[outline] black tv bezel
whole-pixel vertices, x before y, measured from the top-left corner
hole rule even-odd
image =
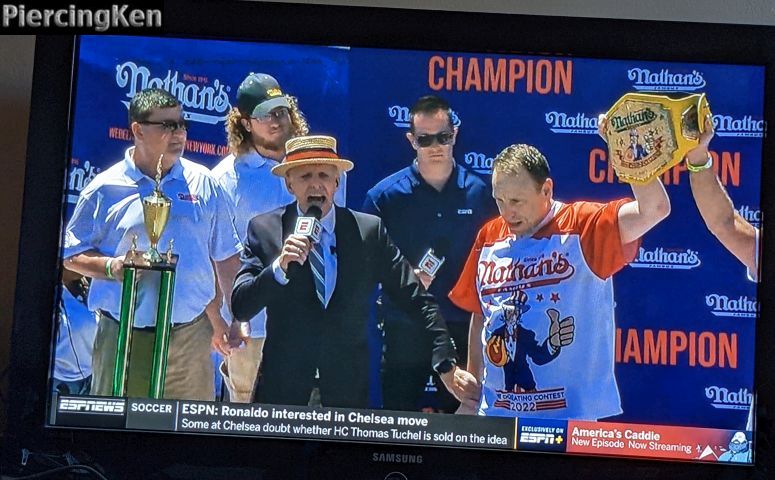
[[[772,409],[775,402],[775,346],[775,325],[765,320],[775,315],[775,304],[767,296],[768,285],[775,285],[775,255],[768,255],[764,247],[762,281],[759,291],[761,318],[757,324],[756,383],[759,393],[755,467],[740,467],[607,457],[455,450],[437,447],[386,445],[108,431],[65,431],[45,428],[54,287],[60,274],[58,266],[64,180],[70,141],[76,43],[72,37],[38,36],[36,46],[12,342],[8,427],[4,440],[6,461],[14,461],[19,448],[85,451],[110,470],[127,477],[176,468],[223,469],[233,465],[264,473],[270,478],[383,478],[393,471],[401,471],[409,478],[487,478],[509,472],[525,475],[587,478],[609,476],[696,478],[766,478],[775,467]],[[767,40],[775,39],[774,27],[470,13],[212,0],[166,0],[163,13],[163,36],[449,51],[566,55],[577,57],[677,61],[761,65],[765,67],[765,121],[775,121],[775,49],[767,49]],[[775,140],[765,134],[763,151],[761,211],[770,212],[775,198],[775,171],[764,159],[775,157]],[[403,463],[382,462],[374,452],[402,453]]]

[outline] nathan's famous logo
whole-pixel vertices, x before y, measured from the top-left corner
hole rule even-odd
[[[618,133],[628,129],[652,123],[657,117],[656,113],[652,110],[648,108],[643,109],[628,113],[627,115],[615,115],[611,117],[610,124],[614,129]]]
[[[543,254],[536,258],[519,259],[515,262],[498,262],[491,260],[481,260],[478,265],[478,274],[482,288],[482,295],[513,291],[555,284],[568,279],[575,273],[575,268],[562,253],[554,251],[549,254]]]
[[[715,408],[720,409],[747,410],[752,403],[753,399],[753,394],[749,392],[748,388],[740,388],[732,392],[728,388],[712,385],[705,388],[705,395],[707,399],[711,401],[711,405]]]
[[[555,133],[568,134],[589,134],[593,135],[598,133],[598,122],[596,117],[589,117],[583,113],[570,114],[563,112],[552,111],[545,113],[545,121],[550,126],[550,130]]]
[[[718,115],[713,115],[713,122],[716,136],[725,137],[745,137],[762,138],[764,135],[766,124],[764,120],[755,120],[751,115],[746,115],[741,118],[737,118],[729,115]]]
[[[659,247],[650,250],[640,247],[637,256],[629,265],[633,268],[670,269],[675,269],[686,270],[696,268],[701,265],[701,261],[699,257],[699,252],[689,249],[667,249]]]
[[[88,184],[101,170],[101,168],[94,166],[87,160],[81,164],[79,159],[72,159],[68,178],[67,191],[68,189],[67,202],[75,204],[80,193]]]
[[[711,308],[711,312],[714,316],[729,317],[740,317],[755,318],[760,307],[759,302],[746,296],[740,296],[736,298],[730,298],[727,296],[714,293],[705,297],[706,305]]]
[[[394,105],[387,108],[387,112],[393,123],[398,128],[410,128],[410,108],[405,106]],[[461,124],[461,121],[456,112],[452,109],[451,113],[453,126],[458,128]]]
[[[694,70],[689,73],[674,73],[667,69],[662,69],[658,71],[653,71],[647,68],[632,68],[627,71],[628,79],[633,81],[633,87],[637,90],[662,91],[692,91],[700,89],[707,84],[701,72]]]
[[[181,81],[179,77],[186,77],[177,71],[167,70],[166,75],[162,77],[153,76],[148,68],[144,66],[139,66],[133,62],[128,61],[116,66],[116,82],[119,87],[127,89],[126,96],[129,100],[134,97],[136,93],[147,88],[160,88],[169,92],[177,98],[183,106],[185,120],[210,124],[216,124],[225,120],[230,106],[228,95],[230,88],[217,79],[206,85]],[[128,109],[129,101],[121,101]]]
[[[760,209],[746,205],[741,205],[737,210],[741,217],[753,225],[757,226],[761,224],[762,220],[762,213]]]
[[[479,174],[488,175],[492,174],[492,169],[494,158],[483,153],[475,152],[467,152],[464,156],[464,161],[467,166]]]

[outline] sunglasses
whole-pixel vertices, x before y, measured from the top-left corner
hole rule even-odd
[[[444,131],[434,134],[427,134],[419,135],[415,136],[415,140],[418,146],[424,148],[430,147],[435,141],[440,145],[447,145],[451,143],[455,133],[448,131]]]
[[[143,125],[153,125],[162,127],[165,130],[169,132],[174,132],[180,129],[180,130],[187,131],[188,127],[186,120],[182,119],[178,121],[163,121],[159,122],[149,121],[145,121],[137,122]]]
[[[262,116],[251,117],[260,123],[267,123],[271,121],[276,121],[283,120],[289,117],[290,111],[286,108],[277,108]]]

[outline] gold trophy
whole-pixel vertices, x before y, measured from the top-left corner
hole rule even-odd
[[[610,161],[618,177],[624,182],[644,185],[680,162],[688,151],[698,144],[700,135],[705,129],[704,124],[705,118],[711,114],[709,105],[705,94],[692,94],[679,97],[657,94],[627,93],[618,100],[606,114],[607,127],[604,133],[608,144]]]
[[[164,385],[171,327],[172,303],[178,255],[172,253],[173,240],[169,240],[168,249],[164,255],[160,254],[157,247],[170,215],[171,201],[160,189],[163,153],[158,159],[154,191],[142,199],[144,223],[151,245],[149,251],[141,252],[137,250],[137,235],[134,236],[130,249],[125,256],[123,267],[123,278],[116,360],[113,381],[113,396],[126,396],[131,339],[134,320],[137,291],[138,270],[147,270],[158,272],[161,276],[156,317],[155,337],[149,393],[149,398],[162,398]]]

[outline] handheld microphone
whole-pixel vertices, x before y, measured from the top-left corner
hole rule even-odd
[[[320,207],[313,205],[308,208],[306,213],[302,216],[298,217],[296,223],[293,234],[306,236],[313,244],[320,241],[322,233],[322,225],[319,220],[322,215],[322,211]],[[287,276],[290,279],[297,275],[302,265],[295,261],[290,263],[289,262]]]

